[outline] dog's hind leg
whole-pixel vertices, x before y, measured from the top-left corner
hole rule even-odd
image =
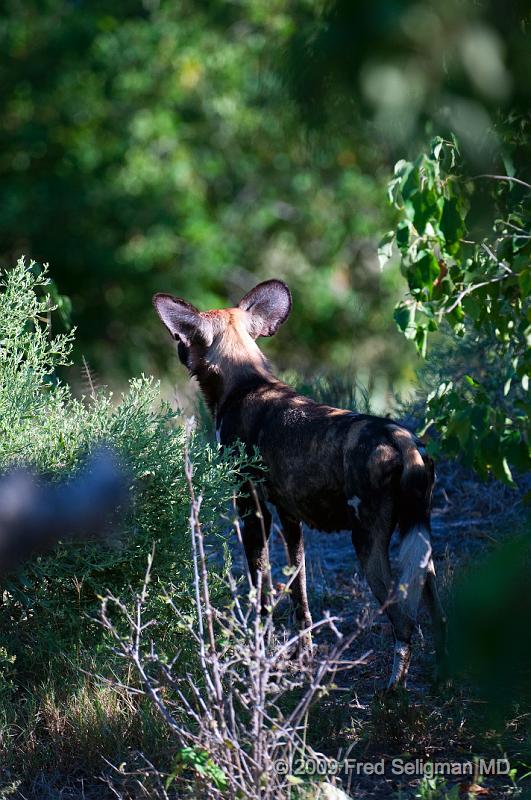
[[[384,610],[392,625],[395,640],[394,663],[389,688],[405,683],[411,657],[411,639],[416,622],[409,613],[393,579],[389,559],[388,549],[395,522],[393,515],[393,504],[391,499],[381,498],[378,502],[374,501],[370,508],[360,506],[352,512],[352,540],[365,577],[374,595]]]

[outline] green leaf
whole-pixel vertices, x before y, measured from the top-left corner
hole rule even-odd
[[[466,232],[466,228],[462,211],[456,197],[445,200],[439,227],[445,238],[447,244],[451,245],[458,242]]]
[[[496,249],[496,257],[500,260],[504,260],[510,263],[512,262],[514,252],[513,241],[513,237],[504,237],[499,243]]]
[[[417,349],[420,355],[424,358],[426,357],[427,347],[427,327],[424,323],[417,326],[415,337],[415,341]]]
[[[406,220],[402,220],[398,225],[396,231],[396,242],[398,247],[404,255],[407,251],[408,246],[410,238],[410,223]]]
[[[505,150],[501,155],[506,172],[507,176],[514,177],[515,173],[515,168],[514,163],[510,155]]]
[[[463,308],[466,314],[474,321],[478,321],[481,315],[483,308],[482,304],[478,300],[473,294],[469,294],[463,298],[462,303]]]
[[[425,289],[429,297],[433,288],[433,284],[440,274],[440,268],[438,262],[433,253],[421,250],[422,256],[412,264],[408,274],[408,281],[411,289]]]
[[[432,140],[431,145],[431,154],[435,160],[439,160],[440,155],[444,145],[444,141],[441,137],[437,136]]]
[[[401,186],[401,192],[404,203],[405,206],[414,193],[417,192],[419,184],[419,171],[418,167],[412,167],[412,165],[408,165],[409,168],[405,168]]]
[[[499,461],[499,439],[493,431],[489,431],[487,435],[481,440],[480,445],[481,457],[487,468],[492,468],[495,463]]]
[[[518,275],[518,282],[521,294],[524,299],[528,298],[531,293],[531,270],[528,264]]]
[[[410,162],[408,162],[404,159],[400,159],[399,161],[395,163],[393,171],[395,176],[401,176],[404,172],[408,166],[411,166]]]
[[[519,471],[524,474],[529,471],[531,464],[531,455],[529,446],[522,440],[511,442],[509,442],[506,448],[508,461]]]
[[[401,303],[395,308],[393,316],[400,330],[405,333],[407,338],[414,338],[416,330],[415,324],[414,323],[416,310],[415,305],[411,304]]]
[[[389,231],[382,238],[378,247],[378,257],[380,269],[383,269],[384,267],[391,258],[393,254],[393,244],[395,239],[395,235],[394,231]]]
[[[437,196],[434,190],[427,190],[413,194],[411,200],[411,204],[413,211],[413,223],[417,231],[421,234],[425,233],[426,226],[429,221],[433,221],[438,222],[440,218],[440,208]]]
[[[485,406],[476,404],[472,407],[470,411],[470,415],[471,423],[473,427],[478,433],[482,433],[485,431],[487,423],[487,410]]]
[[[502,460],[502,465],[503,473],[508,483],[513,484],[514,484],[514,481],[511,470],[508,463],[506,458],[504,457]]]
[[[469,436],[470,436],[471,422],[470,416],[467,409],[460,412],[456,413],[449,423],[447,431],[448,435],[454,435],[458,438],[460,446],[464,447],[468,444]]]

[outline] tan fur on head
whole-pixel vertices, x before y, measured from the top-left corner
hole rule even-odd
[[[202,316],[209,318],[213,324],[214,334],[213,342],[204,352],[203,359],[204,363],[219,372],[223,379],[225,391],[230,390],[238,381],[255,374],[266,376],[272,374],[267,360],[248,331],[247,312],[237,308],[232,308],[211,312],[203,312]]]

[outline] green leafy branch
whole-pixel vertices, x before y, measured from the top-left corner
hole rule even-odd
[[[381,242],[379,252],[381,266],[398,252],[401,270],[408,283],[408,296],[395,308],[395,321],[406,337],[414,341],[419,353],[426,358],[430,334],[451,334],[455,339],[472,343],[479,358],[473,356],[468,367],[438,384],[427,398],[426,428],[435,423],[443,447],[451,454],[461,453],[483,475],[490,473],[507,482],[513,483],[512,467],[522,471],[530,467],[528,398],[531,336],[530,269],[531,238],[524,222],[530,187],[526,181],[508,176],[467,176],[457,141],[436,137],[427,153],[421,153],[415,161],[398,161],[388,187],[389,199],[399,213],[398,225]],[[487,226],[477,209],[487,199],[489,203],[489,218]],[[490,178],[490,183],[477,189],[478,178]]]

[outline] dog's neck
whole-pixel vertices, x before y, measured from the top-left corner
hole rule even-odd
[[[270,365],[261,353],[262,359],[261,364],[255,360],[246,362],[244,361],[228,363],[200,363],[194,372],[206,403],[213,417],[217,419],[221,410],[230,398],[236,395],[242,395],[251,389],[265,383],[272,383],[278,380],[272,371]]]

